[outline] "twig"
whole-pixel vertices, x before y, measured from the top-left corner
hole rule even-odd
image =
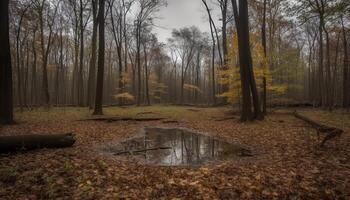
[[[128,153],[132,155],[132,154],[144,152],[149,151],[161,150],[172,149],[171,147],[157,147],[155,148],[150,148],[138,150],[130,151],[131,150],[125,151],[123,151],[119,152],[113,154],[115,155],[119,155]]]

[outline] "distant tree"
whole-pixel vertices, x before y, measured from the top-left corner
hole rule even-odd
[[[28,9],[29,9],[29,5],[24,5],[23,8],[21,7],[18,8],[18,12],[19,16],[16,33],[16,65],[15,63],[17,74],[17,92],[20,109],[22,112],[23,108],[23,99],[22,90],[23,86],[22,82],[21,65],[21,61],[25,60],[24,59],[20,59],[20,53],[21,49],[20,45],[21,41],[21,33],[23,20],[25,19],[25,15]]]
[[[55,3],[53,11],[52,8],[52,2],[47,2],[47,0],[35,0],[34,3],[36,9],[37,9],[39,21],[40,39],[41,50],[42,56],[41,55],[42,69],[42,89],[43,101],[45,105],[49,105],[50,103],[49,83],[48,78],[48,69],[49,56],[51,49],[52,39],[53,41],[54,30],[53,30],[60,1],[56,2]],[[48,35],[46,35],[45,29],[46,25],[48,28]],[[45,41],[46,37],[47,39],[45,44]]]
[[[144,29],[147,25],[152,24],[153,17],[152,17],[154,13],[158,11],[160,7],[161,7],[167,4],[164,0],[138,0],[139,7],[139,11],[136,18],[135,25],[135,29],[136,35],[135,33],[136,41],[136,60],[138,83],[137,101],[137,105],[141,105],[141,86],[142,88],[141,79],[141,43],[142,29]],[[148,23],[144,23],[147,22],[148,20]]]
[[[267,0],[264,0],[263,3],[263,19],[262,26],[261,30],[262,44],[264,50],[264,54],[265,60],[267,57],[267,52],[266,35],[266,14]],[[265,75],[263,78],[263,87],[262,104],[262,111],[265,116],[267,113],[266,106],[267,108],[267,81]]]
[[[213,20],[211,14],[210,10],[206,1],[207,0],[202,0],[203,3],[206,9],[208,14],[210,29],[212,40],[212,54],[211,63],[212,67],[211,70],[213,75],[212,80],[212,94],[213,92],[212,99],[214,104],[216,104],[216,92],[215,75],[214,77],[215,71],[215,54],[216,42],[214,34],[214,29],[216,34],[217,32],[217,31]],[[221,57],[221,50],[219,42],[220,42],[218,38],[217,37],[218,47],[218,53],[219,51],[220,60],[222,60]],[[222,61],[221,62],[222,64]]]
[[[97,39],[98,19],[98,0],[91,0],[92,13],[93,25],[92,35],[91,44],[91,54],[89,66],[88,85],[88,105],[90,109],[92,109],[94,100],[93,99],[95,93],[94,93],[96,85],[96,59]]]
[[[192,62],[196,52],[196,48],[197,48],[201,45],[198,45],[202,37],[202,34],[198,28],[194,26],[190,27],[186,27],[179,30],[173,30],[171,43],[178,49],[180,60],[181,58],[181,72],[180,70],[181,81],[180,92],[181,90],[180,97],[180,103],[182,104],[184,101],[184,87],[185,83],[186,75]]]
[[[86,1],[80,0],[79,7],[79,21],[80,41],[79,68],[79,72],[77,88],[78,94],[78,102],[79,106],[83,106],[85,105],[84,100],[84,89],[83,78],[84,58],[84,42],[85,44],[84,37],[84,32],[90,17],[90,11],[84,22],[84,11],[85,11],[88,4],[88,1]]]
[[[344,108],[346,108],[350,107],[350,91],[349,93],[350,87],[350,73],[349,64],[350,62],[348,52],[348,44],[346,35],[346,31],[345,29],[343,16],[341,16],[342,31],[343,41],[344,56],[343,63],[343,99],[342,103]]]
[[[217,0],[220,6],[221,13],[222,29],[222,39],[223,57],[223,68],[224,70],[228,69],[228,57],[227,59],[228,53],[228,49],[227,32],[227,26],[228,22],[232,19],[232,15],[230,16],[229,17],[228,11],[228,7],[229,3],[228,0]],[[228,92],[229,88],[225,86],[222,88],[222,92]]]
[[[11,56],[10,52],[9,31],[9,10],[8,8],[9,4],[9,0],[2,0],[0,3],[0,25],[1,23],[0,32],[0,42],[1,46],[0,51],[0,124],[9,124],[13,122],[13,110],[12,77]]]
[[[202,0],[203,3],[206,9],[209,19],[208,19],[211,31],[211,34],[214,39],[214,32],[216,37],[217,43],[218,53],[219,55],[220,64],[221,68],[223,65],[223,61],[222,57],[220,41],[217,29],[211,14],[211,10],[208,5],[206,1],[207,0]],[[213,38],[214,44],[215,42]],[[215,44],[214,47],[216,46]]]
[[[124,88],[125,89],[124,81],[125,77],[123,71],[123,64],[126,72],[127,70],[127,55],[127,48],[125,48],[127,45],[127,28],[126,19],[127,15],[131,9],[132,3],[133,5],[133,0],[125,2],[124,0],[116,2],[113,0],[109,1],[110,13],[110,17],[111,21],[112,31],[113,38],[115,42],[118,60],[118,94],[125,94]],[[123,104],[123,98],[118,98],[118,104],[121,105]],[[125,46],[123,50],[123,45]],[[124,59],[124,64],[123,62]]]
[[[328,80],[325,79],[325,71],[328,69],[324,69],[324,31],[326,31],[325,26],[328,17],[327,13],[330,3],[326,0],[301,0],[294,5],[294,9],[298,12],[300,20],[305,22],[315,17],[319,18],[318,19],[318,24],[319,34],[318,32],[319,39],[319,43],[318,70],[318,80],[319,78],[318,85],[318,101],[317,105],[321,106],[325,106],[327,103],[326,97],[328,89],[324,89],[328,87],[326,83]],[[328,37],[328,32],[326,32],[326,37]],[[333,0],[330,1],[334,2]]]

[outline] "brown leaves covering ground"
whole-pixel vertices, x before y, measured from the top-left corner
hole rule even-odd
[[[104,111],[109,115],[133,116],[144,111],[178,120],[180,124],[167,124],[160,122],[110,122],[76,121],[90,115],[86,109],[68,108],[53,108],[49,111],[40,110],[29,112],[17,113],[18,125],[0,127],[0,135],[73,132],[77,135],[77,142],[73,148],[61,149],[46,149],[4,156],[0,156],[0,199],[147,199],[350,199],[350,119],[349,114],[332,113],[316,110],[303,110],[302,113],[312,118],[344,129],[345,133],[341,137],[327,143],[327,147],[323,149],[318,148],[319,141],[314,130],[306,124],[290,115],[283,114],[289,110],[276,111],[270,114],[265,120],[252,123],[239,123],[238,118],[221,121],[212,120],[227,117],[229,108],[192,108],[201,112],[193,112],[187,107],[170,107],[156,106],[136,108],[109,108]],[[257,154],[254,158],[230,161],[213,166],[193,167],[170,167],[146,166],[130,161],[121,161],[99,153],[96,147],[104,143],[127,138],[144,126],[181,126],[201,131],[249,146]]]

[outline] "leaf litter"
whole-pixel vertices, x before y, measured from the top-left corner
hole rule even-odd
[[[201,112],[193,112],[181,107],[167,108],[157,107],[155,112],[175,120],[187,121],[180,126],[191,129],[211,133],[215,137],[220,137],[232,142],[237,141],[252,148],[259,155],[249,160],[231,160],[220,164],[196,167],[175,166],[171,167],[145,165],[133,161],[114,159],[98,152],[95,147],[108,142],[122,140],[129,138],[141,128],[146,126],[173,127],[178,124],[166,124],[161,121],[141,122],[134,123],[125,121],[109,123],[90,121],[86,122],[59,115],[55,115],[45,120],[32,118],[26,114],[18,114],[20,122],[16,125],[0,127],[0,135],[52,133],[74,131],[77,141],[73,148],[61,149],[45,149],[21,153],[0,156],[0,199],[185,199],[346,199],[350,197],[350,147],[349,126],[343,126],[344,134],[339,138],[329,142],[325,148],[318,148],[319,141],[314,130],[292,116],[284,114],[271,114],[265,120],[251,123],[241,123],[236,120],[214,121],[213,117],[227,117],[228,108],[193,108]],[[318,110],[306,110],[302,112],[318,120],[323,120],[336,125],[340,124],[338,114],[329,116]],[[132,108],[136,114],[142,112],[150,112],[153,108],[142,109]],[[178,110],[173,115],[171,109]],[[78,115],[81,119],[87,116]]]

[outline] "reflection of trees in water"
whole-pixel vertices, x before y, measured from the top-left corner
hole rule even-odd
[[[177,152],[177,148],[176,148],[178,144],[177,134],[173,134],[172,136],[171,134],[171,142],[173,154],[171,154],[171,163],[176,163],[177,159],[178,161]]]
[[[203,159],[210,157],[214,158],[214,157],[218,156],[218,152],[217,151],[219,147],[219,143],[216,140],[216,139],[205,136],[201,136],[197,134],[193,133],[188,133],[184,135],[183,131],[181,134],[181,142],[183,145],[181,146],[182,154],[182,163],[184,163],[184,159],[185,159],[187,163],[197,163],[197,164],[201,163]],[[185,153],[183,152],[185,149]]]
[[[150,130],[146,131],[145,135],[141,137],[132,139],[121,143],[125,151],[133,152],[138,150],[142,150],[131,156],[136,156],[141,159],[143,159],[145,163],[154,164],[176,165],[180,164],[182,165],[201,164],[224,155],[222,151],[227,145],[224,141],[220,141],[214,138],[208,136],[179,129],[162,130],[154,129]],[[163,149],[167,147],[170,149]]]
[[[200,160],[200,148],[199,141],[199,137],[200,136],[196,135],[196,154],[197,160]]]

